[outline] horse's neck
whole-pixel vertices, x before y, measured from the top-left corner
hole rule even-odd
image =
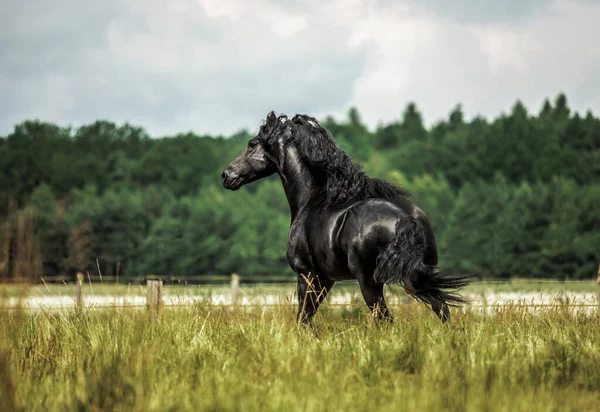
[[[300,158],[295,148],[291,147],[286,152],[286,156],[283,168],[280,173],[286,196],[289,204],[293,222],[304,213],[303,212],[307,210],[317,190],[316,183],[314,178],[307,167]]]

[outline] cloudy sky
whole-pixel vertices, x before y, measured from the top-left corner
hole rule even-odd
[[[74,127],[100,118],[142,125],[152,136],[191,131],[198,133],[229,134],[246,127],[254,131],[269,109],[289,114],[305,113],[320,117],[329,114],[342,118],[350,106],[357,106],[369,127],[398,118],[408,101],[415,101],[428,125],[444,117],[460,102],[468,119],[477,114],[491,118],[509,109],[518,97],[535,113],[546,96],[552,98],[564,90],[572,108],[583,113],[590,108],[600,115],[600,0],[420,0],[295,0],[3,0],[0,8],[0,135],[8,134],[18,122],[32,117]]]

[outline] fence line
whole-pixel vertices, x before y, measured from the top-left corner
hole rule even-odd
[[[231,275],[195,275],[175,277],[176,276],[161,276],[149,275],[145,276],[101,275],[96,275],[86,274],[85,278],[91,282],[105,284],[128,284],[142,284],[149,280],[162,280],[164,284],[180,284],[193,283],[208,284],[220,282],[227,282],[231,279]],[[267,275],[248,275],[239,278],[241,282],[250,283],[260,282],[279,283],[295,283],[297,278],[295,276]],[[58,276],[40,277],[40,282],[53,283],[74,282],[77,276],[57,275]],[[2,283],[32,283],[32,279],[26,277],[2,278]]]
[[[495,304],[468,304],[464,307],[471,308],[512,308],[510,307],[529,308],[541,307],[550,308],[569,308],[573,307],[586,308],[600,308],[600,304],[573,304],[565,303],[549,304],[541,303],[537,304],[533,303],[513,303]],[[296,307],[298,303],[264,303],[232,304],[204,303],[205,307],[216,308],[234,308],[257,307],[287,307],[291,306]],[[85,306],[78,309],[100,309],[149,308],[149,304],[125,304],[121,305],[113,304],[111,305],[95,305]],[[366,308],[366,304],[362,303],[328,303],[324,302],[321,307],[362,307]],[[162,303],[160,306],[161,310],[165,308],[180,308],[193,306],[204,302],[190,302],[182,304],[166,304]],[[0,306],[0,311],[13,310],[21,310],[26,309],[30,310],[37,309],[50,309],[45,307],[7,306]],[[409,303],[388,303],[387,307],[425,307],[420,302],[411,302]],[[69,307],[61,306],[53,309],[69,309]]]
[[[86,274],[85,279],[92,283],[111,284],[143,284],[149,280],[162,280],[165,285],[184,285],[188,283],[199,284],[228,283],[231,279],[231,275],[218,274],[181,276],[169,276],[151,275],[145,276],[101,275],[96,275]],[[503,279],[473,279],[470,283],[477,284],[537,284],[552,283],[556,284],[567,283],[589,283],[595,281],[600,284],[600,267],[599,265],[597,281],[592,278],[588,279],[545,279],[529,278]],[[245,275],[240,277],[240,283],[252,284],[254,285],[259,282],[264,282],[264,284],[285,283],[296,283],[298,277],[294,276],[268,275]],[[77,282],[77,276],[58,275],[49,277],[40,277],[40,281],[50,284],[56,283]],[[3,278],[0,283],[12,284],[13,283],[32,283],[32,278],[18,277],[16,278]]]
[[[230,283],[231,304],[222,304],[201,302],[167,303],[163,302],[163,286],[164,278],[153,276],[142,278],[139,284],[146,283],[146,304],[108,304],[84,305],[84,287],[85,281],[83,273],[78,273],[76,277],[74,303],[74,308],[78,310],[85,308],[95,309],[100,308],[112,308],[145,307],[149,310],[157,311],[164,307],[174,307],[187,306],[199,303],[203,303],[211,307],[247,307],[258,306],[263,307],[296,305],[296,303],[250,303],[244,304],[238,303],[239,293],[239,286],[242,279],[265,279],[265,276],[254,276],[242,277],[235,273],[229,276],[223,275],[213,276],[212,278],[228,279]],[[598,287],[596,304],[584,303],[526,303],[486,304],[472,304],[466,305],[472,308],[485,307],[491,308],[496,307],[509,307],[513,306],[526,307],[600,307],[600,266],[596,282]],[[514,282],[494,280],[490,281],[481,280],[472,283],[489,284],[507,284],[512,283],[516,284],[547,283],[585,282],[590,283],[594,280],[586,280],[564,281],[553,279],[520,279]],[[325,303],[330,307],[343,307],[364,306],[364,303]],[[402,307],[420,304],[416,301],[407,303],[388,303],[389,307]],[[113,284],[110,280],[117,280],[119,277],[97,276],[103,284]],[[95,278],[88,273],[87,277],[90,283],[90,287],[93,296],[92,278]],[[19,305],[15,307],[10,306],[0,307],[0,310],[17,309]],[[283,283],[265,283],[264,285],[283,284]],[[195,278],[207,278],[204,276],[196,276]],[[47,288],[47,283],[42,277],[42,280]],[[294,282],[285,282],[286,285]],[[248,284],[256,286],[255,283]],[[41,305],[38,309],[45,307]],[[32,308],[20,306],[22,308]]]

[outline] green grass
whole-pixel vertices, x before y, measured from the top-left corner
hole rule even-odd
[[[163,309],[156,317],[141,309],[110,309],[75,311],[0,311],[0,410],[55,411],[73,410],[170,411],[188,410],[235,411],[394,411],[398,410],[509,411],[600,410],[600,313],[575,312],[563,307],[531,313],[516,306],[503,308],[487,315],[477,312],[455,312],[451,325],[444,326],[423,306],[394,308],[395,324],[375,324],[364,308],[322,307],[312,330],[294,325],[295,308],[224,308],[198,305]]]

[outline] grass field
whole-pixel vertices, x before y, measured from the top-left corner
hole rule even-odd
[[[518,306],[507,306],[485,314],[475,311],[456,311],[451,324],[443,326],[427,308],[416,306],[394,308],[395,324],[375,324],[364,307],[321,307],[313,329],[295,326],[293,306],[262,308],[252,307],[224,308],[198,304],[164,309],[157,316],[136,308],[82,310],[0,311],[0,411],[120,410],[125,411],[165,410],[348,411],[380,410],[527,411],[600,410],[600,312],[576,312],[565,306],[532,313]]]

